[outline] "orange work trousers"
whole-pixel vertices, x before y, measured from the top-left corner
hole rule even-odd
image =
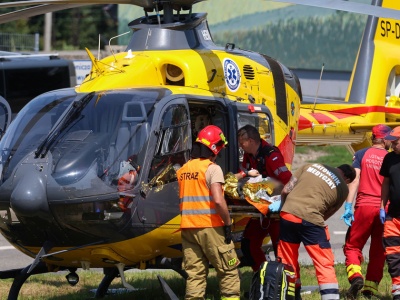
[[[284,264],[292,265],[295,270],[296,276],[296,287],[299,288],[300,282],[300,267],[298,261],[300,243],[302,243],[312,260],[315,268],[321,296],[321,300],[335,299],[339,299],[339,289],[334,267],[334,257],[329,240],[330,238],[327,227],[321,227],[301,219],[288,213],[282,212],[280,223],[280,236],[278,246],[278,256]]]
[[[387,215],[386,220],[384,224],[383,242],[386,256],[386,260],[388,265],[388,271],[392,279],[392,296],[400,296],[400,218],[393,218]]]

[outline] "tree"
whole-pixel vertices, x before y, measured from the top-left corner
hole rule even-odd
[[[115,7],[100,5],[91,5],[57,12],[53,13],[52,39],[52,50],[72,50],[88,48],[97,48],[99,33],[101,37],[101,48],[108,44],[108,40],[112,37],[118,35],[118,25],[115,19]],[[7,33],[17,33],[30,34],[39,33],[43,38],[44,28],[44,15],[42,15],[26,19],[22,19],[12,22],[0,25],[0,32]],[[12,11],[9,9],[0,11],[2,13]],[[43,49],[43,42],[41,38],[40,49]]]

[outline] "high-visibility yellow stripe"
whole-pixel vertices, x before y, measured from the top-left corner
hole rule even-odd
[[[361,266],[359,265],[352,264],[350,265],[349,265],[346,269],[348,276],[348,278],[352,277],[355,274],[361,274],[359,275],[363,274],[361,272]]]
[[[260,271],[260,279],[261,285],[264,285],[264,281],[265,277],[266,269],[268,262],[264,263],[263,262],[262,269]]]

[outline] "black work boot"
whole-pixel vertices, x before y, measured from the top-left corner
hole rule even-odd
[[[295,293],[295,300],[302,300],[301,295],[301,288],[297,288],[296,286]]]
[[[364,282],[363,278],[361,277],[354,277],[350,282],[351,285],[346,294],[346,299],[356,299],[357,297],[358,292],[363,288]]]
[[[379,295],[369,290],[364,290],[361,292],[363,297],[367,299],[373,299],[373,297],[378,298],[379,298]]]

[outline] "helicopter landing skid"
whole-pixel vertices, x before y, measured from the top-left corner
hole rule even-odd
[[[124,270],[125,264],[119,263],[115,265],[116,266],[118,270],[119,274],[120,275],[123,286],[129,290],[133,291],[135,288],[126,282],[126,280],[124,274]]]
[[[40,261],[36,264],[34,270],[31,264],[22,269],[13,270],[9,271],[1,272],[0,275],[0,279],[14,278],[7,300],[17,300],[18,298],[19,292],[22,286],[28,278],[32,275],[47,273],[49,272],[47,266],[44,262]],[[28,272],[32,267],[33,272]],[[61,271],[65,269],[60,269]]]
[[[171,300],[179,300],[179,299],[166,282],[160,275],[157,275],[159,282],[164,292],[169,298]]]
[[[50,241],[45,241],[44,245],[42,247],[39,252],[36,256],[33,262],[30,266],[30,267],[27,272],[29,274],[38,264],[43,256],[48,253],[49,250],[53,247],[53,243],[49,242]]]

